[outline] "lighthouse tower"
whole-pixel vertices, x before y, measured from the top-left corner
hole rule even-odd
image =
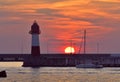
[[[30,32],[29,32],[32,36],[32,42],[31,51],[31,55],[24,58],[23,67],[37,67],[41,66],[41,57],[40,52],[39,39],[39,34],[42,32],[39,30],[39,26],[35,20],[33,24],[32,24]]]
[[[36,56],[40,55],[40,51],[39,40],[39,34],[42,32],[39,30],[39,26],[35,20],[33,24],[31,27],[31,29],[30,33],[32,36],[32,40],[31,53],[32,56]]]

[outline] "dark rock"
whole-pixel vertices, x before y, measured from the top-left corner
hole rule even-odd
[[[4,70],[0,72],[0,78],[8,77],[7,76],[6,71]]]

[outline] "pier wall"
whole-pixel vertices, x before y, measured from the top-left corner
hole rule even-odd
[[[119,53],[118,55],[114,54],[116,55],[112,54],[41,54],[38,56],[33,56],[30,54],[0,54],[0,62],[23,62],[23,66],[26,67],[33,67],[31,66],[35,67],[34,66],[38,67],[47,66],[51,66],[56,67],[54,66],[58,67],[57,66],[61,67],[65,66],[64,67],[74,66],[78,64],[91,63],[98,64],[102,64],[103,66],[110,67],[120,67],[120,57]]]
[[[33,66],[39,67],[46,66],[44,67],[50,66],[55,67],[59,66],[57,67],[63,67],[76,66],[78,64],[84,64],[89,63],[100,64],[107,67],[108,66],[114,67],[115,66],[120,67],[120,59],[119,55],[118,58],[116,55],[116,57],[109,55],[111,54],[105,54],[107,55],[103,54],[99,55],[92,54],[94,55],[89,54],[83,55],[70,55],[56,54],[52,55],[48,54],[44,54],[44,55],[33,57],[34,56],[29,56],[25,58],[24,57],[24,61],[23,66],[26,67],[33,67],[31,66],[35,67]]]

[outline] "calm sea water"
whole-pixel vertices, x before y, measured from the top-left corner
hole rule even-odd
[[[7,74],[8,77],[6,78],[0,78],[0,82],[120,82],[120,68],[109,68],[93,69],[86,69],[71,67],[46,67],[36,68],[32,68],[26,67],[28,68],[20,67],[21,63],[3,63],[1,64],[0,62],[0,71],[2,70],[6,70]]]

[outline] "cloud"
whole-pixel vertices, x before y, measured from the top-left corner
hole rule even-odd
[[[63,2],[65,0],[44,0],[41,2],[48,3],[54,3],[59,2]],[[67,0],[67,1],[68,1],[69,0]]]
[[[48,4],[60,2],[63,2],[64,0],[33,0],[35,1],[31,0],[25,0],[27,1],[21,0],[9,0],[3,1],[5,0],[0,0],[0,4],[1,6],[5,6],[6,5],[7,6],[19,4]],[[66,0],[67,1],[69,0]]]
[[[40,8],[42,9],[37,9],[36,12],[37,13],[43,14],[50,17],[53,16],[51,17],[56,16],[63,16],[58,14],[56,14],[60,11],[58,9],[54,9],[46,8]]]
[[[31,4],[31,5],[26,4],[26,7],[24,3],[23,7],[22,4],[15,8],[14,6],[8,6],[8,9],[7,7],[4,7],[9,11],[10,11],[9,14],[13,14],[11,15],[7,15],[7,13],[3,12],[2,11],[3,15],[4,16],[8,16],[8,18],[13,15],[16,15],[14,14],[17,13],[15,18],[26,17],[35,16],[33,17],[37,16],[36,17],[38,16],[44,20],[49,22],[49,20],[56,21],[55,26],[57,23],[57,26],[60,25],[64,27],[68,27],[68,26],[73,24],[75,26],[73,27],[78,27],[82,21],[83,24],[83,22],[87,22],[91,24],[91,25],[88,26],[94,25],[96,26],[113,27],[118,27],[119,20],[117,20],[113,17],[111,15],[113,13],[117,13],[115,12],[119,13],[118,9],[114,10],[113,8],[112,11],[109,9],[111,5],[114,7],[118,6],[118,3],[114,2],[97,1],[93,1],[89,2],[91,1],[89,0],[88,6],[85,6],[85,4],[81,4],[79,5],[75,3],[83,3],[83,0],[82,2],[80,1],[73,1],[69,0],[65,1],[61,1],[57,0],[59,1],[51,0],[46,0],[44,1],[38,1],[39,4],[39,5],[35,3],[33,4],[30,0]],[[51,5],[52,4],[47,4],[48,5],[47,7],[43,6],[38,6],[41,5],[46,5],[46,3],[44,4],[40,4],[39,2],[57,2],[52,5],[52,8],[50,5]],[[54,5],[60,4],[60,3],[65,3],[59,8]],[[58,22],[57,21],[59,20],[56,20],[61,18],[61,19],[63,18],[70,19],[68,20],[67,21],[63,19]],[[13,0],[15,1],[9,2],[12,3],[18,2],[20,1],[17,0]],[[95,11],[94,11],[93,7],[97,6],[95,7],[97,7]],[[104,7],[109,7],[107,11],[106,9],[108,8],[102,8]],[[69,5],[64,4],[66,3],[69,3]],[[10,10],[12,9],[13,8],[14,8],[12,12]],[[49,5],[51,7],[49,9]],[[9,7],[11,9],[8,10]],[[33,1],[36,2],[37,0]],[[21,3],[24,1],[22,1],[20,2]],[[62,7],[67,6],[64,8]],[[113,22],[115,23],[110,23]],[[2,0],[1,2],[3,2]],[[111,18],[109,17],[111,16]],[[104,24],[103,22],[104,20]],[[86,25],[85,23],[84,25]],[[63,21],[65,22],[62,22]]]
[[[110,1],[110,0],[108,1],[104,1],[100,0],[102,1],[98,0],[92,0],[94,1],[91,0],[89,4],[94,4],[92,5],[99,6],[101,8],[111,8],[111,6],[114,7],[118,7],[120,3],[120,1]]]
[[[91,5],[98,8],[99,10],[110,13],[113,14],[111,13],[117,14],[119,14],[120,12],[119,11],[120,9],[119,4],[120,6],[120,1],[113,2],[107,1],[92,1],[88,4],[92,4]],[[116,13],[114,13],[114,12],[115,12]]]

